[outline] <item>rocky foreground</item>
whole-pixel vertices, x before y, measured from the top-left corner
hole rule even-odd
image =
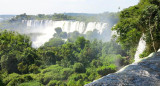
[[[86,85],[84,86],[160,86],[160,52],[156,52],[158,53],[153,53],[147,57],[143,59],[138,62],[136,62],[125,67],[116,73],[110,74],[101,78],[101,79],[93,81],[93,82]]]

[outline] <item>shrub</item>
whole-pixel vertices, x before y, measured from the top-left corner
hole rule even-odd
[[[84,74],[78,74],[74,73],[76,74],[72,74],[69,78],[68,80],[72,80],[77,81],[81,79],[85,81],[86,79],[87,81],[88,77],[87,75],[83,73]]]
[[[69,80],[67,84],[67,86],[77,86],[76,83],[77,82],[73,80]]]
[[[73,67],[75,71],[75,72],[79,73],[83,73],[87,71],[86,70],[83,64],[81,63],[75,63]]]
[[[28,81],[30,82],[25,82],[18,85],[20,86],[44,86],[44,85],[37,81]]]
[[[94,79],[99,75],[96,73],[91,73],[88,78],[90,81],[96,80]]]
[[[48,85],[49,86],[68,86],[66,84],[60,81],[54,80],[53,80],[49,82]]]
[[[147,57],[150,53],[145,50],[142,54],[139,55],[140,59],[141,58]]]
[[[69,68],[65,68],[61,70],[61,74],[64,75],[64,79],[67,79],[72,73],[73,75],[73,69]]]
[[[48,86],[55,86],[57,82],[57,80],[51,80],[48,84]]]
[[[81,79],[77,81],[76,85],[79,86],[84,86],[84,83],[82,79]]]
[[[34,79],[29,75],[23,75],[23,77],[25,81],[30,81]]]
[[[17,67],[17,62],[18,62],[15,56],[15,54],[11,53],[12,54],[8,53],[10,54],[4,55],[1,57],[1,68],[7,70],[9,74],[10,73],[16,72],[17,73],[18,72]]]
[[[89,64],[92,66],[97,68],[98,67],[103,65],[100,60],[91,60],[93,61]]]
[[[0,86],[4,86],[4,84],[0,78]]]
[[[33,80],[33,78],[29,75],[23,75],[21,76],[17,74],[11,74],[6,78],[4,80],[6,85],[7,84],[9,86],[16,86],[21,83],[26,82]],[[7,81],[6,82],[6,80],[7,80]]]
[[[6,78],[3,79],[4,84],[7,84],[12,80],[16,78],[20,77],[20,75],[16,73],[11,73],[13,74],[9,74]]]
[[[34,64],[33,64],[29,66],[29,72],[34,73],[38,73],[39,71],[38,70],[38,66],[37,66]]]
[[[107,66],[103,66],[97,69],[97,73],[100,75],[104,76],[110,73],[112,73],[116,72],[116,65],[112,64],[108,66],[106,67]]]
[[[54,76],[49,75],[48,76],[44,76],[43,80],[43,84],[45,84],[45,85],[49,83],[53,78],[52,77]]]
[[[23,62],[20,62],[18,65],[18,69],[23,75],[23,73],[27,73],[28,69],[28,65],[27,64],[25,65],[24,66]]]

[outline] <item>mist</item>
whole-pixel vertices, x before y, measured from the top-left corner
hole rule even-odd
[[[0,50],[1,48],[0,57],[0,74],[8,73],[2,79],[4,78],[3,83],[7,85],[26,84],[31,84],[29,86],[33,84],[37,84],[35,86],[43,85],[52,86],[56,85],[59,86],[82,86],[96,79],[106,75],[118,71],[122,67],[131,63],[132,60],[125,49],[123,49],[121,45],[116,42],[116,38],[111,37],[114,35],[118,36],[116,31],[112,31],[113,26],[117,24],[119,20],[119,16],[120,12],[112,12],[94,13],[90,13],[94,10],[98,9],[95,4],[91,11],[87,11],[86,13],[79,11],[83,8],[73,12],[64,11],[68,13],[60,13],[48,14],[46,11],[46,14],[40,14],[42,12],[38,12],[39,14],[35,15],[28,15],[26,10],[23,14],[7,16],[0,16],[1,20],[0,25],[0,41]],[[18,79],[14,81],[5,81],[10,75],[12,80]],[[70,3],[75,3],[79,1],[70,0],[69,4]],[[81,3],[85,3],[87,0],[81,0]],[[12,75],[18,77],[13,79]],[[61,0],[60,2],[65,2],[65,0]],[[66,9],[62,5],[61,8]],[[62,9],[56,9],[60,11]],[[99,2],[102,3],[103,0]],[[88,6],[88,3],[85,4]],[[0,81],[1,83],[1,76]],[[73,13],[78,12],[79,13]]]
[[[118,21],[118,13],[113,13],[105,12],[107,13],[95,14],[88,14],[82,13],[84,14],[74,13],[57,14],[51,15],[46,15],[42,14],[36,15],[28,15],[24,14],[18,15],[17,16],[3,22],[5,27],[1,27],[4,29],[12,28],[10,30],[19,32],[19,33],[28,35],[31,39],[32,43],[32,47],[37,48],[44,45],[44,43],[49,41],[52,38],[54,38],[54,34],[56,33],[55,29],[58,28],[58,27],[62,29],[62,32],[67,33],[68,36],[67,36],[64,38],[61,39],[66,40],[69,38],[73,38],[74,37],[70,36],[76,32],[78,32],[77,36],[73,39],[75,39],[79,36],[83,36],[87,39],[91,41],[92,41],[95,39],[101,40],[104,42],[109,42],[114,32],[111,31],[112,26]],[[7,23],[8,23],[6,26],[5,25]]]

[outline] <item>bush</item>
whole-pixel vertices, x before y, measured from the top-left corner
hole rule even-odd
[[[67,86],[77,86],[76,83],[77,82],[73,80],[69,80],[67,84]]]
[[[10,73],[16,72],[17,73],[18,72],[17,67],[18,60],[16,59],[15,54],[11,53],[12,54],[8,53],[10,54],[4,55],[1,57],[1,68],[7,70],[9,74]]]
[[[53,78],[53,76],[49,75],[48,76],[44,76],[43,80],[43,84],[45,84],[45,85],[49,83]]]
[[[51,80],[48,84],[48,86],[55,86],[58,81],[56,80]]]
[[[44,85],[37,81],[28,81],[30,82],[25,82],[18,85],[20,86],[44,86]]]
[[[17,74],[11,74],[6,78],[4,79],[5,83],[9,86],[16,86],[21,83],[26,82],[33,80],[33,78],[29,75],[23,75],[21,76]],[[6,80],[8,81],[5,81]]]
[[[88,78],[90,81],[91,81],[95,80],[98,75],[97,73],[91,73]]]
[[[23,75],[23,79],[24,77],[25,81],[30,81],[34,79],[29,75]]]
[[[141,58],[147,57],[150,53],[145,50],[142,54],[139,55],[140,59]]]
[[[79,73],[83,73],[87,71],[86,70],[83,64],[81,63],[75,63],[73,67],[75,71],[75,72]]]
[[[78,74],[74,73],[76,74],[72,74],[69,78],[68,80],[72,80],[77,81],[81,79],[85,81],[86,80],[88,80],[88,76],[87,75],[83,73],[84,74]]]
[[[78,85],[76,86],[84,86],[84,82],[81,78],[80,80],[78,80],[76,84]]]
[[[62,68],[60,75],[61,73],[64,77],[64,79],[67,79],[72,73],[73,75],[74,70],[73,72],[73,69],[69,68],[64,68],[63,70]]]
[[[108,66],[106,67],[107,66],[103,66],[97,69],[97,73],[100,75],[104,76],[110,73],[112,73],[116,72],[116,65],[112,64]]]
[[[33,64],[29,66],[29,72],[34,73],[38,73],[39,71],[38,70],[38,66],[37,66],[34,64]]]
[[[67,84],[67,86],[84,86],[84,81],[81,79],[77,81],[73,80],[69,80]]]
[[[48,72],[59,73],[63,68],[60,66],[56,65],[52,65],[42,70],[42,71],[40,72],[44,74]]]
[[[66,84],[60,81],[54,80],[53,80],[49,82],[48,85],[49,86],[68,86]]]
[[[16,78],[20,77],[20,75],[16,73],[11,73],[13,74],[9,74],[6,78],[3,79],[4,84],[7,84],[12,80]]]
[[[27,73],[28,71],[28,65],[27,64],[25,65],[24,66],[23,62],[20,62],[18,65],[18,69],[23,75],[23,73]]]
[[[51,38],[48,43],[47,41],[44,45],[46,47],[55,47],[63,45],[65,42],[65,41],[59,38]]]
[[[103,65],[100,60],[94,60],[96,59],[92,60],[93,61],[89,64],[93,67],[97,67],[96,68]]]
[[[1,79],[0,80],[0,86],[5,86]]]

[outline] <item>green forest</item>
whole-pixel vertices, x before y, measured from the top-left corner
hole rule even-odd
[[[155,52],[159,49],[160,43],[160,7],[160,1],[158,0],[140,0],[138,5],[133,6],[124,10],[120,13],[120,20],[117,24],[113,29],[114,30],[116,30],[119,36],[117,38],[117,42],[119,42],[122,46],[123,48],[127,49],[128,53],[131,57],[133,57],[136,51],[136,50],[139,40],[142,36],[144,33],[145,37],[143,39],[146,41],[147,45],[146,49],[145,50],[140,56],[141,58],[148,56],[150,53]]]
[[[121,66],[127,65],[129,60],[125,57],[126,55],[125,51],[121,49],[121,46],[116,43],[114,39],[110,42],[104,43],[101,41],[96,40],[96,39],[92,41],[87,40],[83,37],[77,37],[77,38],[74,42],[64,41],[59,37],[55,37],[53,38],[38,49],[35,49],[31,47],[31,42],[28,36],[17,33],[12,31],[7,31],[5,30],[0,32],[0,36],[1,42],[0,40],[1,47],[0,45],[1,53],[0,51],[1,63],[0,67],[1,71],[1,83],[2,85],[13,86],[27,86],[31,85],[38,86],[42,85],[55,86],[81,86],[110,73],[116,72]]]
[[[109,21],[113,19],[113,24],[119,22],[112,29],[117,31],[117,35],[112,38],[110,42],[103,42],[95,37],[96,31],[91,32],[90,35],[82,35],[75,32],[69,34],[62,32],[60,28],[57,28],[53,38],[52,38],[42,46],[36,49],[31,47],[32,43],[30,37],[13,31],[5,30],[0,30],[0,86],[82,86],[110,73],[114,73],[120,69],[120,68],[133,62],[134,55],[139,41],[143,34],[145,35],[144,39],[147,43],[147,47],[145,51],[139,56],[143,58],[148,55],[152,52],[156,52],[159,48],[160,44],[160,21],[160,0],[140,0],[139,4],[125,9],[119,13],[115,13],[114,19],[113,16]],[[22,14],[17,16],[9,21],[5,22],[5,24],[0,24],[2,28],[7,26],[8,22],[12,22],[22,20],[27,18],[30,19],[42,19],[65,20],[72,20],[70,19],[81,21],[80,19],[86,20],[86,22],[90,21],[95,20],[99,21],[100,18],[103,14],[89,16],[84,17],[82,16],[75,17],[67,16],[63,14],[57,14],[50,16],[48,16],[41,14],[37,16],[27,16],[26,14]],[[67,36],[67,41],[62,40]],[[119,19],[117,16],[119,14]]]

